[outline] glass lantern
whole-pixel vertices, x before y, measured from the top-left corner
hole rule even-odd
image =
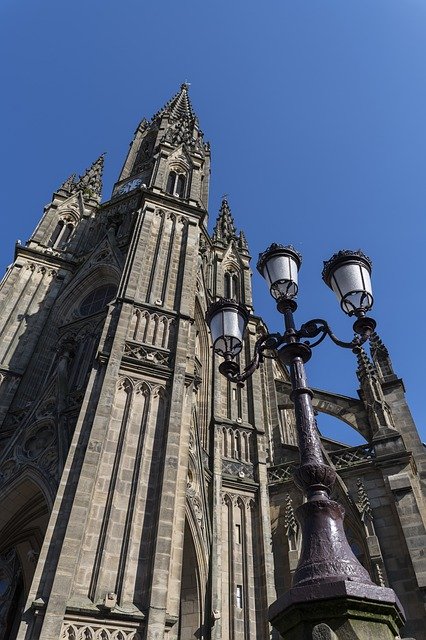
[[[246,308],[232,300],[221,298],[210,306],[206,314],[206,320],[210,328],[213,341],[213,347],[215,352],[222,357],[229,357],[233,358],[240,353],[243,343],[243,338],[249,317],[249,314]]]
[[[371,273],[372,265],[371,261],[365,254],[360,251],[342,250],[332,256],[332,258],[324,263],[324,268],[322,274],[323,279],[336,295],[343,311],[350,316],[364,314],[373,306],[373,299],[371,281]]]
[[[258,270],[268,283],[271,295],[277,300],[281,300],[286,299],[290,300],[296,297],[298,290],[298,271],[300,267],[302,259],[301,255],[290,245],[286,246],[274,243],[264,252],[259,255],[257,266]]]

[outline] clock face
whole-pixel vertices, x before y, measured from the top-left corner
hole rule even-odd
[[[129,181],[122,184],[116,188],[114,195],[122,195],[131,191],[135,189],[140,186],[142,182],[141,178],[130,179]]]

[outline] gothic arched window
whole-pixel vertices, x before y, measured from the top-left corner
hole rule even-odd
[[[79,311],[82,316],[92,315],[102,310],[111,300],[114,296],[116,291],[116,286],[110,284],[99,287],[88,294],[81,303]]]
[[[61,235],[60,236],[59,241],[57,244],[57,248],[61,249],[65,247],[67,244],[71,236],[74,229],[74,225],[71,223],[67,223],[69,224],[64,225],[63,231]]]
[[[63,219],[58,221],[58,222],[49,242],[49,246],[50,246],[56,249],[62,249],[66,246],[70,239],[74,229],[74,224]]]
[[[239,279],[237,274],[232,272],[226,271],[224,278],[224,289],[225,297],[229,299],[233,299],[234,300],[239,301],[240,296],[239,287]]]
[[[179,173],[172,169],[169,174],[167,182],[166,191],[171,195],[181,198],[183,198],[185,195],[186,178],[184,173]]]
[[[54,247],[62,230],[63,230],[64,222],[63,220],[59,220],[57,224],[53,233],[49,241],[49,246],[50,246]]]
[[[175,184],[177,175],[174,171],[171,171],[168,178],[166,191],[173,196],[174,192]]]
[[[184,196],[185,184],[185,177],[183,174],[179,174],[177,178],[177,180],[175,190],[177,196],[182,198]]]

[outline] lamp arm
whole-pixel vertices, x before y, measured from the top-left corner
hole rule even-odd
[[[225,357],[225,361],[219,365],[219,370],[229,381],[242,387],[247,379],[252,376],[255,371],[259,366],[263,362],[264,358],[274,358],[275,354],[268,355],[264,352],[276,350],[285,341],[285,337],[278,333],[273,334],[266,334],[257,339],[254,348],[254,354],[252,359],[246,367],[240,372],[237,364],[230,359]]]
[[[333,343],[342,348],[355,349],[367,341],[373,332],[376,325],[375,321],[371,318],[361,317],[356,320],[354,324],[354,330],[356,334],[351,342],[342,341],[334,334],[326,320],[322,319],[313,319],[303,324],[297,332],[298,339],[303,338],[313,338],[320,336],[315,342],[305,341],[311,349],[321,343],[327,335],[331,339]]]

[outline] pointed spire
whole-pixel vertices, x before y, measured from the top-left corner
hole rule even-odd
[[[232,240],[237,240],[236,230],[232,214],[226,197],[223,197],[218,217],[213,232],[213,241],[227,244]]]
[[[58,190],[58,191],[62,190],[72,194],[75,190],[76,182],[76,175],[77,174],[73,173],[62,183]]]
[[[363,348],[364,347],[357,347],[356,352],[358,367],[356,373],[361,386],[361,390],[360,395],[366,409],[373,435],[395,429],[393,418],[388,405],[386,402],[378,373],[376,368]]]
[[[370,340],[370,346],[372,355],[379,354],[384,356],[389,357],[389,353],[386,347],[378,334],[374,331],[371,335]]]
[[[190,153],[195,153],[202,156],[209,152],[209,145],[204,143],[203,134],[199,127],[198,120],[193,109],[189,98],[188,91],[189,87],[188,83],[183,83],[178,91],[169,102],[153,116],[150,126],[161,132],[160,142],[176,147],[184,145]]]
[[[357,348],[356,353],[358,367],[356,373],[361,385],[363,381],[371,377],[375,377],[375,369],[369,357],[361,345],[360,347]]]
[[[373,362],[379,372],[381,379],[385,382],[397,379],[389,354],[388,350],[379,336],[376,332],[373,332],[370,338],[370,350]]]
[[[288,537],[292,536],[297,536],[298,529],[298,525],[296,520],[291,497],[287,492],[285,500],[284,523],[286,533]]]
[[[238,241],[238,247],[241,252],[249,254],[249,250],[247,240],[243,231],[241,230],[239,234]]]
[[[86,171],[79,179],[76,185],[76,189],[82,191],[84,197],[89,199],[92,198],[96,200],[100,200],[102,188],[102,178],[105,152],[99,156],[99,157]]]
[[[361,519],[364,521],[366,517],[373,518],[372,514],[372,510],[370,501],[365,489],[362,479],[358,477],[357,482],[357,492],[358,498],[357,505],[361,515]]]
[[[166,114],[175,119],[181,119],[196,120],[196,116],[191,104],[188,93],[189,85],[188,83],[183,83],[178,91],[168,103],[153,116],[153,120],[157,119],[157,118]]]

